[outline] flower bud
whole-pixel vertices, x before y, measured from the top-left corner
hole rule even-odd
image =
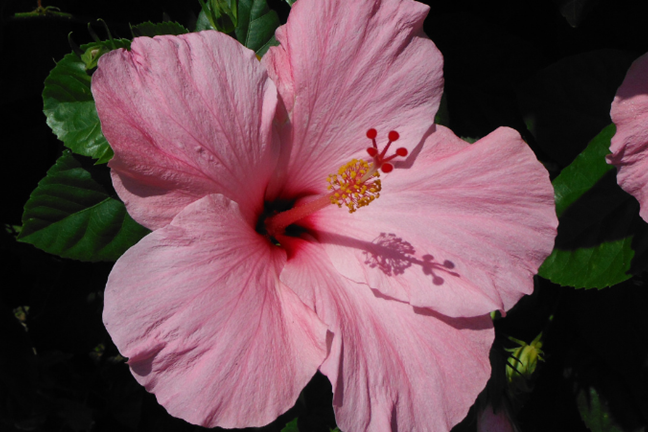
[[[107,52],[111,51],[111,49],[105,46],[98,44],[93,44],[91,47],[87,48],[83,54],[81,55],[81,59],[84,63],[87,71],[93,69],[97,67],[97,63],[100,57]]]
[[[508,338],[519,345],[518,347],[506,350],[511,353],[508,359],[506,369],[506,374],[509,385],[509,390],[515,395],[522,393],[529,393],[532,389],[531,380],[536,369],[539,360],[544,362],[542,348],[542,332],[529,344],[511,337]]]

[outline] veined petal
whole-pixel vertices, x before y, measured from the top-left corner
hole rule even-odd
[[[608,162],[618,167],[617,179],[620,186],[627,192],[634,196],[640,202],[640,216],[648,222],[648,59],[648,54],[644,54],[632,64],[612,104],[611,113],[612,120],[617,129],[610,148],[612,154],[608,156]]]
[[[272,123],[277,103],[277,90],[252,52],[230,37],[218,32],[208,31],[184,35],[135,38],[130,51],[116,50],[101,57],[98,69],[93,76],[92,88],[103,132],[115,153],[110,165],[116,190],[134,219],[148,228],[155,229],[165,225],[186,205],[210,193],[222,193],[240,204],[242,211],[260,211],[266,186],[275,165],[277,149],[273,136]]]
[[[342,431],[364,432],[413,431],[448,431],[463,418],[490,376],[489,351],[494,335],[490,317],[449,318],[425,309],[418,309],[404,303],[384,297],[362,284],[358,284],[340,276],[329,260],[325,251],[318,244],[294,239],[299,245],[300,252],[289,259],[280,278],[314,308],[333,334],[330,354],[320,369],[331,381],[334,392],[333,402],[338,425]]]
[[[525,294],[533,291],[533,276],[553,247],[557,224],[552,187],[547,172],[515,130],[502,127],[474,144],[467,146],[457,142],[458,152],[434,150],[438,142],[447,148],[450,141],[459,140],[449,129],[438,126],[418,154],[412,153],[412,158],[397,164],[397,169],[383,177],[381,196],[369,206],[351,214],[332,206],[312,216],[311,223],[337,269],[345,276],[357,282],[365,282],[385,295],[453,317],[482,315],[496,309],[507,311]]]
[[[174,416],[208,427],[220,426],[228,428],[267,424],[293,406],[302,388],[306,385],[326,356],[326,328],[309,308],[277,279],[285,260],[285,253],[271,246],[250,227],[235,203],[220,195],[210,195],[190,204],[168,225],[147,236],[118,260],[109,278],[105,296],[104,323],[120,352],[127,357],[134,376]]]
[[[430,7],[410,0],[365,0],[343,1],[301,0],[294,5],[286,25],[278,29],[276,35],[281,45],[270,49],[262,61],[276,85],[289,113],[290,122],[284,141],[292,144],[285,182],[280,178],[275,180],[284,185],[284,192],[289,195],[309,190],[322,191],[327,174],[361,153],[372,143],[365,137],[369,127],[379,130],[378,140],[387,142],[388,131],[397,130],[400,134],[399,145],[411,149],[419,143],[432,125],[442,93],[442,55],[424,33],[421,26]]]

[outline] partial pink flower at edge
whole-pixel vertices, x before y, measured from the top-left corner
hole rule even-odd
[[[116,153],[110,164],[116,189],[136,221],[155,230],[118,260],[106,287],[104,323],[135,376],[171,414],[205,426],[241,427],[267,424],[293,405],[301,390],[318,368],[332,381],[337,422],[343,431],[448,430],[463,418],[490,375],[488,353],[494,334],[488,311],[508,309],[532,288],[532,276],[552,248],[557,223],[548,175],[516,132],[503,127],[471,146],[432,122],[442,91],[442,55],[420,29],[428,8],[416,2],[398,0],[345,2],[300,0],[293,8],[287,24],[276,32],[282,46],[271,49],[260,64],[251,52],[227,36],[213,32],[135,40],[130,51],[116,51],[103,56],[93,79],[93,92],[104,133]],[[327,193],[327,177],[353,158],[367,158],[367,129],[375,128],[381,149],[392,129],[401,135],[393,145],[407,149],[407,155],[393,160],[394,171],[381,176],[383,187],[380,198],[351,214],[330,204],[270,236],[264,233],[265,222],[278,212],[310,202]]]
[[[610,149],[612,154],[607,157],[608,162],[618,167],[617,180],[620,186],[638,200],[640,205],[640,216],[648,222],[648,78],[648,53],[636,59],[630,68],[612,103],[611,112],[612,121],[616,126],[616,133],[612,140]]]
[[[490,403],[483,410],[478,413],[477,424],[477,432],[517,432],[518,430],[511,418],[506,408],[502,406],[498,409],[496,411]]]

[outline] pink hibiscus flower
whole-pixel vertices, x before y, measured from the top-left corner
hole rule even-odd
[[[639,58],[633,63],[617,93],[611,107],[611,118],[617,129],[610,148],[612,154],[607,156],[607,161],[617,167],[617,180],[620,186],[638,200],[640,205],[640,215],[644,220],[648,221],[648,92],[648,53]]]
[[[337,423],[343,431],[448,430],[462,419],[489,377],[488,353],[494,336],[489,311],[510,309],[521,296],[532,292],[532,277],[552,248],[557,224],[548,175],[516,132],[503,127],[470,146],[433,121],[442,92],[442,56],[421,29],[429,7],[409,0],[298,0],[286,25],[276,31],[281,47],[271,48],[262,61],[232,38],[214,31],[134,40],[130,51],[117,50],[102,57],[91,84],[104,134],[116,153],[110,164],[116,190],[135,220],[154,231],[118,259],[106,285],[104,323],[135,377],[173,415],[204,426],[240,427],[266,425],[294,404],[300,392],[318,369],[331,380]],[[400,148],[386,150],[394,139]]]

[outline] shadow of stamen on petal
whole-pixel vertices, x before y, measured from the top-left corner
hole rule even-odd
[[[455,277],[461,277],[458,273],[450,271],[456,267],[451,260],[444,260],[443,263],[435,262],[435,258],[429,254],[422,255],[422,259],[417,259],[414,255],[416,251],[410,242],[406,241],[392,233],[382,233],[371,242],[380,248],[372,248],[363,252],[365,259],[365,264],[372,268],[377,268],[388,276],[404,274],[405,270],[413,265],[420,266],[424,274],[432,277],[432,283],[437,286],[444,285],[445,279],[439,275],[439,271]]]
[[[382,233],[371,242],[363,241],[327,232],[323,237],[325,242],[358,249],[363,251],[364,264],[373,269],[377,269],[387,276],[392,277],[401,275],[418,266],[425,276],[430,276],[434,285],[439,286],[444,284],[448,276],[460,277],[459,273],[452,271],[455,267],[454,263],[447,259],[442,262],[437,261],[434,256],[427,254],[422,255],[420,259],[416,257],[416,250],[411,243],[393,233]]]

